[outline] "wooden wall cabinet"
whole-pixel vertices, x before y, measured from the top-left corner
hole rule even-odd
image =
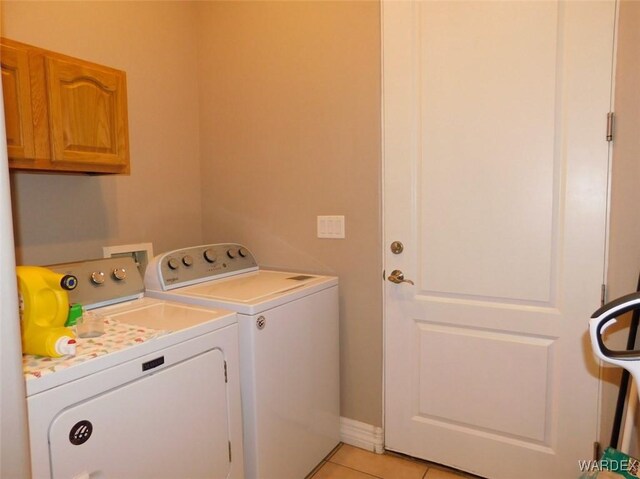
[[[130,173],[127,111],[126,76],[124,72],[2,38],[0,42],[0,59],[2,74],[9,165],[10,169],[89,173]]]

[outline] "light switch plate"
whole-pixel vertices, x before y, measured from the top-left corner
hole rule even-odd
[[[341,239],[345,239],[345,217],[342,215],[337,216],[317,216],[317,238]]]

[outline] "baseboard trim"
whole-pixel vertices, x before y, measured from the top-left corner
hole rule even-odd
[[[384,453],[384,436],[382,428],[344,417],[340,417],[340,434],[342,442],[351,445],[380,454]]]

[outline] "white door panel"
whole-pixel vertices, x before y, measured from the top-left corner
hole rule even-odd
[[[429,33],[422,47],[420,61],[425,67],[421,79],[420,144],[422,152],[418,164],[421,173],[418,179],[420,230],[420,276],[423,289],[437,293],[548,302],[551,286],[552,250],[554,235],[554,178],[559,166],[554,150],[557,76],[557,45],[558,5],[554,2],[447,2],[425,2],[418,17],[420,31]]]
[[[553,349],[553,340],[461,328],[454,328],[422,323],[418,327],[420,364],[429,366],[420,369],[418,383],[422,390],[418,392],[419,412],[422,417],[441,419],[460,425],[469,425],[484,431],[491,431],[542,442],[545,436],[548,401],[549,365]],[[454,369],[449,366],[453,364],[459,365]]]
[[[588,316],[599,306],[599,293],[603,275],[608,159],[604,122],[609,108],[615,2],[479,1],[384,2],[383,7],[384,68],[385,243],[387,273],[398,268],[416,285],[386,283],[385,345],[385,447],[494,478],[578,477],[578,459],[590,459],[597,423],[597,366],[589,351],[586,329]],[[406,245],[401,255],[393,255],[387,247],[397,239]]]

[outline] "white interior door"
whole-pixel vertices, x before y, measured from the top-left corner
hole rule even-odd
[[[475,1],[384,2],[383,9],[385,212],[386,275],[398,269],[416,285],[385,282],[385,447],[492,478],[570,478],[579,476],[578,460],[592,458],[597,424],[598,366],[592,356],[587,334],[587,319],[599,305],[604,260],[608,161],[608,145],[605,139],[606,114],[609,110],[615,1]],[[404,252],[394,255],[388,246],[396,239],[404,244]]]

